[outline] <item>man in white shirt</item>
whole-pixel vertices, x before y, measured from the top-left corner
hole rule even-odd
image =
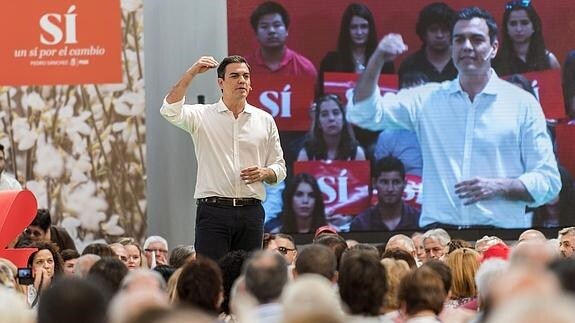
[[[197,180],[194,197],[198,204],[196,219],[196,233],[195,248],[198,253],[217,260],[230,251],[243,249],[249,251],[262,247],[264,212],[261,201],[265,199],[265,191],[263,183],[276,184],[284,180],[287,175],[277,128],[271,115],[247,103],[246,98],[251,90],[250,67],[242,56],[231,56],[224,58],[220,64],[211,56],[203,56],[188,69],[166,97],[160,111],[163,117],[180,128],[190,133],[194,142],[195,152],[198,163]],[[222,92],[222,97],[217,103],[189,105],[184,104],[184,95],[193,78],[197,75],[217,67],[218,84]]]
[[[21,190],[22,188],[20,183],[13,177],[9,175],[8,175],[4,172],[5,168],[5,155],[4,146],[0,144],[0,190]]]
[[[421,227],[465,228],[482,227],[522,228],[531,226],[531,220],[525,213],[525,207],[542,205],[556,197],[561,187],[561,182],[542,110],[538,102],[529,94],[500,79],[491,67],[491,60],[495,57],[498,47],[496,22],[488,12],[475,7],[464,9],[457,14],[452,34],[452,58],[459,74],[455,80],[429,84],[382,96],[375,89],[380,67],[408,49],[400,35],[392,34],[385,36],[372,56],[354,91],[353,103],[348,108],[348,121],[373,131],[389,128],[402,128],[415,131],[421,146],[423,161],[423,181]]]

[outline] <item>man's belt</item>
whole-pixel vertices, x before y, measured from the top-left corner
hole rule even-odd
[[[218,197],[215,196],[211,197],[201,198],[197,199],[197,203],[200,204],[204,203],[206,204],[223,206],[234,207],[252,206],[261,204],[261,201],[259,199],[251,198],[238,198]]]

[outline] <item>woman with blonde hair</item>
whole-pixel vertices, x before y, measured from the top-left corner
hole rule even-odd
[[[477,295],[477,290],[475,282],[475,275],[479,267],[480,263],[479,259],[480,257],[479,253],[469,248],[461,248],[455,250],[449,254],[446,260],[447,265],[450,267],[452,275],[452,283],[450,293],[450,297],[445,306],[449,308],[456,308],[476,299]]]
[[[388,314],[394,317],[399,315],[400,303],[398,295],[399,286],[402,278],[410,272],[410,268],[407,262],[404,260],[389,258],[385,258],[380,261],[385,268],[387,276],[387,281],[388,287],[386,292],[384,295],[384,303],[380,314]],[[396,315],[392,314],[396,311]]]

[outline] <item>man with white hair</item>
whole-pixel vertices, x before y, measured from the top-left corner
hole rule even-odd
[[[426,261],[433,260],[441,260],[444,255],[447,254],[448,248],[448,244],[451,240],[449,235],[444,229],[439,228],[426,231],[423,236],[423,242],[426,254]]]
[[[143,246],[145,255],[147,259],[147,263],[150,264],[150,267],[153,268],[157,265],[168,265],[168,243],[166,239],[160,236],[149,236],[145,241]]]
[[[412,255],[414,259],[417,259],[416,251],[415,246],[411,238],[402,234],[398,234],[391,237],[388,241],[385,247],[385,251],[391,250],[398,249],[405,251]]]
[[[573,257],[575,250],[575,227],[567,227],[559,231],[559,248],[560,252],[563,257]]]

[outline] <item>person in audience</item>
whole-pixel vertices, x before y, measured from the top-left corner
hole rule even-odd
[[[22,190],[22,187],[18,180],[13,177],[9,175],[5,172],[6,164],[6,160],[5,149],[4,145],[0,144],[0,190]]]
[[[503,243],[502,239],[496,236],[490,236],[484,235],[481,239],[477,240],[474,247],[477,252],[481,255],[490,247],[499,243]]]
[[[423,243],[423,233],[419,232],[414,232],[411,237],[412,240],[415,246],[416,252],[416,260],[419,266],[424,262],[425,262],[426,255],[425,250]]]
[[[176,270],[177,269],[169,265],[156,265],[152,270],[157,272],[163,277],[166,282],[167,283]]]
[[[518,243],[524,242],[525,241],[545,241],[547,240],[545,236],[541,231],[534,229],[526,229],[528,230],[523,231],[518,238]]]
[[[87,278],[96,282],[102,287],[109,296],[115,295],[120,289],[121,283],[122,281],[128,273],[128,269],[122,261],[114,257],[103,257],[94,264],[89,270]]]
[[[553,260],[549,265],[549,269],[557,278],[560,284],[563,291],[571,294],[575,293],[575,280],[572,278],[575,277],[575,257],[561,257]]]
[[[375,24],[375,20],[371,11],[365,4],[359,3],[351,3],[346,8],[342,15],[337,46],[337,50],[329,52],[325,55],[320,64],[318,83],[318,95],[324,95],[324,86],[323,81],[325,72],[362,73],[365,69],[369,58],[377,46],[378,39]],[[394,72],[393,62],[389,62],[382,67],[381,73],[390,74]]]
[[[499,308],[491,314],[487,322],[492,323],[502,322],[509,323],[551,322],[556,323],[568,323],[572,322],[575,315],[575,300],[571,297],[567,297],[564,295],[554,295],[547,297],[536,295],[528,297],[520,297],[514,299],[504,306]]]
[[[71,276],[71,277],[75,276],[75,269],[77,260],[80,256],[78,252],[75,250],[70,249],[66,249],[60,252],[63,262],[63,274],[67,276]]]
[[[419,228],[418,224],[419,220],[420,211],[402,200],[406,184],[404,164],[397,158],[392,156],[388,156],[375,162],[372,172],[372,186],[376,189],[378,201],[376,205],[369,208],[355,217],[352,222],[351,227],[351,231],[382,231],[411,230]]]
[[[128,272],[125,276],[120,285],[120,290],[127,292],[137,291],[144,290],[155,290],[165,292],[167,288],[166,282],[161,274],[156,271],[151,270],[146,268],[138,268]]]
[[[39,299],[42,293],[45,292],[55,279],[63,273],[63,262],[56,245],[54,243],[41,241],[31,243],[33,244],[27,247],[38,249],[30,255],[27,262],[27,266],[32,269],[32,273],[34,278],[34,283],[27,286],[27,299],[28,303],[32,308],[36,308]]]
[[[447,254],[449,246],[448,245],[451,240],[451,238],[445,230],[439,228],[437,229],[432,229],[425,232],[423,236],[423,242],[425,250],[426,256],[426,261],[432,260],[442,260],[443,256]]]
[[[221,270],[215,262],[209,258],[203,257],[198,257],[195,261],[188,263],[182,267],[182,271],[177,282],[177,294],[179,304],[183,307],[188,307],[200,309],[215,317],[219,316],[221,303],[223,300],[223,286]]]
[[[147,264],[144,256],[143,255],[142,248],[136,240],[132,238],[123,238],[118,241],[118,243],[122,244],[126,250],[127,260],[127,266],[129,270],[133,270],[139,268],[147,268]]]
[[[531,1],[514,0],[510,2],[506,3],[503,16],[502,31],[503,35],[497,55],[493,62],[493,66],[496,72],[500,75],[506,75],[551,69],[559,69],[560,65],[555,55],[546,48],[544,40],[541,19],[537,13]]]
[[[255,298],[258,303],[254,310],[254,317],[260,322],[280,323],[283,315],[282,308],[280,302],[280,297],[284,287],[288,281],[288,270],[286,261],[280,254],[269,251],[258,251],[248,260],[244,268],[243,273],[246,290]]]
[[[491,69],[491,60],[498,51],[497,26],[492,16],[485,10],[475,7],[463,8],[457,15],[452,32],[452,57],[459,74],[457,79],[439,84],[434,83],[383,95],[375,91],[379,69],[384,62],[392,60],[407,49],[400,35],[392,34],[385,36],[372,56],[365,71],[360,77],[347,110],[348,121],[373,131],[389,128],[402,128],[415,131],[420,142],[424,167],[421,200],[423,206],[419,226],[429,228],[438,227],[450,229],[467,228],[481,229],[498,227],[517,228],[530,226],[524,208],[542,205],[554,198],[559,192],[561,185],[557,164],[541,107],[535,98],[498,77]],[[503,114],[517,123],[507,123],[500,119]]]
[[[558,233],[560,241],[559,244],[559,249],[562,257],[575,257],[575,227],[568,227],[560,230]]]
[[[383,304],[385,294],[387,290],[387,278],[385,269],[376,256],[365,252],[355,252],[343,258],[340,267],[338,281],[340,296],[349,315],[346,322],[365,322],[365,319],[373,319],[373,322],[377,321]]]
[[[116,255],[114,251],[113,251],[111,247],[104,243],[92,243],[88,245],[87,245],[82,252],[82,255],[93,254],[97,255],[101,257],[116,257]]]
[[[35,312],[29,308],[24,299],[20,297],[15,297],[16,295],[14,291],[7,288],[0,288],[0,313],[2,313],[2,323],[35,323],[39,322],[36,318]]]
[[[315,108],[313,122],[308,139],[304,144],[304,148],[300,152],[297,159],[298,161],[319,160],[366,160],[364,151],[356,140],[350,124],[346,120],[344,106],[336,95],[330,94],[319,97],[315,102]]]
[[[284,316],[284,323],[341,323],[345,322],[340,297],[332,284],[322,276],[314,274],[305,274],[300,276],[293,282],[286,285],[281,296],[281,300]]]
[[[475,276],[475,282],[477,290],[477,304],[478,314],[473,322],[484,322],[485,318],[488,317],[492,308],[492,290],[494,289],[493,282],[506,272],[508,268],[508,264],[506,260],[495,258],[484,261],[479,267]]]
[[[67,249],[77,250],[73,240],[65,229],[61,227],[52,225],[51,215],[48,209],[38,209],[34,219],[24,232],[27,237],[34,241],[43,241],[56,243],[60,251]]]
[[[390,249],[388,250],[387,250],[382,254],[381,259],[392,258],[392,259],[401,260],[405,261],[409,266],[412,270],[417,268],[417,264],[414,257],[411,254],[404,250],[398,249]]]
[[[339,268],[341,257],[343,253],[347,248],[347,244],[344,238],[336,234],[325,234],[319,236],[314,240],[313,244],[317,244],[326,246],[331,249],[334,254],[336,258],[337,264],[337,268]]]
[[[421,48],[416,52],[405,59],[401,64],[398,72],[401,84],[406,83],[406,78],[410,77],[411,73],[423,73],[428,82],[440,82],[454,79],[457,75],[457,71],[451,57],[451,33],[455,18],[456,12],[446,4],[442,2],[435,2],[426,6],[420,11],[416,26],[416,32],[422,43]]]
[[[108,309],[108,314],[110,319],[110,323],[136,323],[153,322],[155,318],[160,318],[168,313],[171,308],[165,290],[161,290],[152,286],[142,286],[145,288],[138,288],[133,290],[130,288],[124,289],[117,294],[112,300]],[[163,281],[160,275],[156,272],[146,269],[138,269],[129,273],[125,279],[139,272],[146,272],[156,274],[156,278]]]
[[[94,264],[99,260],[101,259],[101,257],[97,255],[93,254],[87,254],[79,257],[77,260],[75,268],[75,275],[80,278],[84,278],[88,276],[89,271]]]
[[[127,267],[128,265],[128,258],[127,253],[125,248],[122,244],[118,243],[113,243],[108,246],[113,250],[113,251],[118,259],[120,259]]]
[[[439,274],[425,265],[411,272],[404,276],[400,283],[398,293],[398,297],[402,305],[402,312],[407,318],[406,323],[415,322],[437,323],[441,322],[438,317],[443,309],[443,303],[447,295],[445,292],[444,285]]]
[[[295,260],[297,256],[297,250],[294,239],[291,235],[282,233],[274,234],[274,238],[275,246],[270,250],[274,250],[278,252],[283,256],[286,261],[288,266],[293,265]]]
[[[450,267],[452,275],[452,283],[449,298],[445,305],[446,306],[452,308],[457,308],[469,302],[474,301],[477,296],[477,291],[475,283],[475,275],[479,267],[479,254],[475,251],[469,248],[459,248],[449,254],[446,259],[446,263]]]
[[[293,270],[293,275],[296,280],[301,276],[307,274],[316,274],[326,278],[326,279],[335,284],[338,278],[338,271],[337,267],[338,263],[334,252],[329,248],[323,245],[313,244],[304,247],[300,252],[295,262],[295,266]]]
[[[343,253],[341,257],[340,263],[344,261],[346,257],[358,253],[366,253],[380,259],[380,253],[377,247],[374,246],[370,244],[364,243],[360,243],[352,247],[346,249]]]
[[[196,254],[194,247],[191,245],[179,245],[173,249],[170,255],[169,262],[174,268],[178,268],[182,267],[186,263],[195,260]]]
[[[245,58],[251,63],[252,74],[257,75],[269,73],[285,76],[311,76],[315,79],[317,76],[317,71],[312,62],[302,55],[287,47],[286,43],[288,36],[288,29],[290,25],[290,18],[288,12],[281,4],[271,1],[267,1],[260,4],[252,13],[250,18],[250,22],[260,47],[253,53]]]
[[[243,250],[237,250],[228,253],[218,261],[218,265],[220,268],[222,273],[223,287],[223,300],[221,306],[221,313],[227,315],[231,315],[230,304],[230,296],[232,287],[237,278],[241,275],[242,269],[250,254]]]
[[[458,249],[465,248],[469,248],[469,249],[473,248],[472,244],[465,240],[459,239],[452,239],[448,244],[448,254]]]
[[[322,193],[315,178],[311,175],[306,173],[301,173],[291,177],[283,193],[283,204],[284,208],[280,216],[282,224],[281,231],[287,233],[308,233],[313,232],[318,228],[327,224],[326,222],[324,202]]]
[[[149,236],[145,241],[143,246],[144,250],[144,254],[151,269],[157,265],[168,265],[168,243],[166,239],[160,236]]]
[[[104,323],[109,322],[107,315],[108,298],[104,291],[96,284],[90,281],[76,278],[66,278],[55,282],[52,286],[42,293],[38,308],[38,318],[37,323]]]
[[[410,272],[410,268],[406,261],[390,258],[385,258],[380,261],[386,270],[387,284],[388,282],[387,290],[384,296],[384,300],[381,312],[389,318],[398,316],[398,312],[401,305],[398,298],[398,291],[400,282],[405,275]]]

